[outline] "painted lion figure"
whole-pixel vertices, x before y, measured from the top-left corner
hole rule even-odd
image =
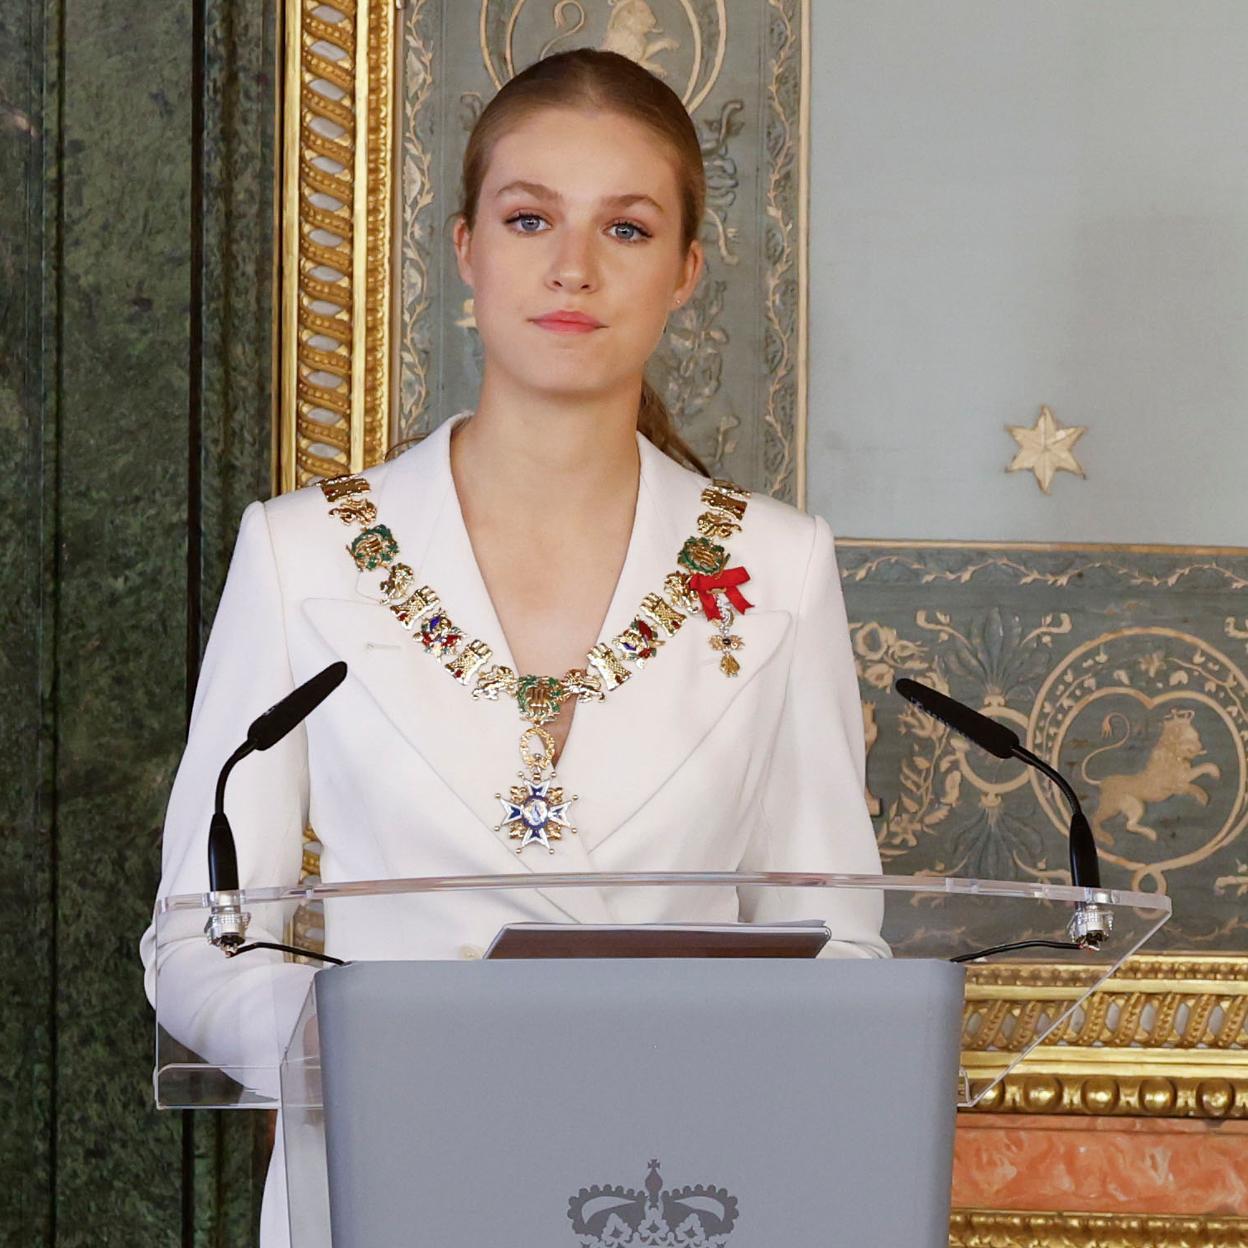
[[[1084,781],[1099,790],[1098,806],[1091,820],[1092,832],[1105,845],[1113,845],[1113,835],[1104,827],[1107,822],[1120,816],[1124,818],[1124,828],[1155,842],[1158,838],[1156,830],[1142,822],[1150,803],[1158,803],[1180,795],[1194,798],[1202,807],[1209,803],[1209,792],[1195,782],[1205,776],[1218,780],[1222,774],[1215,763],[1194,764],[1194,760],[1206,752],[1194,721],[1194,712],[1189,709],[1175,709],[1164,718],[1160,737],[1141,772],[1110,774],[1098,781],[1088,776],[1087,765],[1096,755],[1123,747],[1131,734],[1131,727],[1125,716],[1117,712],[1107,715],[1102,726],[1102,737],[1109,738],[1114,734],[1115,722],[1121,725],[1121,735],[1111,742],[1092,751],[1084,758],[1080,768]]]
[[[679,48],[679,43],[662,32],[655,14],[648,0],[609,0],[612,8],[608,21],[607,32],[600,49],[625,55],[658,77],[666,77],[666,69],[653,58],[662,52]]]

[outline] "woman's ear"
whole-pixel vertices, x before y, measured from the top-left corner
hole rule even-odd
[[[471,241],[471,232],[462,214],[458,214],[452,229],[452,240],[455,251],[458,270],[461,278],[468,287],[473,288],[470,245]]]
[[[704,255],[701,243],[696,239],[691,243],[684,260],[681,283],[674,292],[673,299],[674,306],[680,306],[687,302],[697,285],[704,267]]]

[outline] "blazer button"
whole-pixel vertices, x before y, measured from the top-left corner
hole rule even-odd
[[[482,948],[478,946],[470,944],[465,944],[460,947],[459,952],[459,958],[467,960],[481,959],[484,952]]]

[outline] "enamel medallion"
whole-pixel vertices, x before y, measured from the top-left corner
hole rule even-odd
[[[555,746],[553,740],[542,728],[534,725],[523,733],[520,743],[520,753],[527,770],[516,773],[521,784],[512,786],[508,795],[494,794],[503,808],[504,817],[494,830],[506,830],[511,838],[519,840],[516,852],[520,853],[530,844],[542,845],[551,853],[555,852],[550,841],[562,839],[564,831],[575,834],[576,830],[565,813],[576,795],[566,799],[562,788],[555,785],[555,773],[552,766]]]

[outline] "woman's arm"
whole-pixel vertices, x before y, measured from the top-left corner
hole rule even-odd
[[[783,707],[762,798],[762,817],[740,864],[740,870],[880,874],[880,858],[865,799],[865,745],[859,689],[852,656],[846,612],[830,529],[821,517],[812,517],[813,536],[795,626],[796,632]],[[741,918],[752,922],[811,917],[826,918],[833,935],[827,952],[834,956],[889,956],[881,937],[882,897],[877,892],[859,891],[834,894],[808,889],[742,890]]]
[[[225,760],[244,739],[249,722],[292,690],[294,682],[287,646],[283,597],[264,505],[256,501],[246,508],[196,690],[187,744],[173,786],[165,819],[159,896],[205,892],[208,887],[206,845],[217,777]],[[236,1067],[272,1066],[278,1062],[307,991],[313,969],[284,961],[281,954],[257,950],[229,960],[202,935],[203,914],[187,912],[161,920],[160,1019],[169,1032],[208,1061]],[[268,751],[244,758],[233,771],[225,795],[236,841],[241,888],[294,884],[298,880],[308,805],[307,737],[301,725]],[[156,922],[140,941],[148,998],[156,1004]],[[247,939],[282,940],[278,914],[254,912]],[[276,1093],[276,1074],[247,1081],[258,1090]]]

